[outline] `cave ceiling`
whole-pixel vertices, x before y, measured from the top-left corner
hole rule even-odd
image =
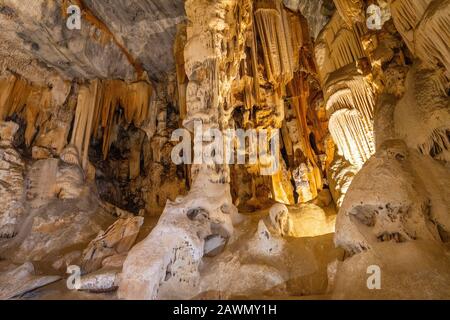
[[[54,71],[67,80],[79,79],[114,78],[132,81],[145,76],[144,70],[150,79],[158,81],[174,68],[172,49],[177,29],[176,25],[185,19],[183,0],[107,0],[103,1],[87,0],[68,1],[62,0],[36,0],[30,1],[0,0],[0,64],[0,70],[18,74],[34,82],[44,82],[54,75]],[[67,9],[72,2],[82,7],[82,23],[81,30],[70,30],[66,27]]]

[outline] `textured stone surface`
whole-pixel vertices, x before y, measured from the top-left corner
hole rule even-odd
[[[102,265],[103,260],[111,256],[127,253],[134,244],[140,229],[143,223],[143,217],[131,217],[133,218],[119,219],[105,231],[100,233],[89,245],[83,252],[82,263],[83,272],[87,272],[88,273],[99,269]]]
[[[0,125],[0,238],[11,238],[15,236],[18,231],[19,225],[24,214],[25,210],[23,202],[24,198],[24,182],[25,164],[22,158],[12,144],[14,136],[18,129],[18,125],[12,122],[1,122]]]
[[[332,1],[328,0],[318,0],[314,1],[306,0],[283,0],[284,5],[288,8],[294,11],[298,11],[308,20],[311,36],[315,39],[324,26],[329,20],[329,15],[331,15],[334,9],[334,5]]]
[[[5,270],[0,272],[0,300],[4,300],[14,298],[33,290],[59,280],[60,276],[39,276],[35,275],[34,265],[28,262],[20,266],[11,265]]]
[[[3,9],[0,13],[1,38],[0,55],[2,59],[1,70],[9,69],[39,82],[48,81],[52,75],[47,66],[53,68],[66,78],[107,78],[136,79],[136,66],[143,66],[152,78],[160,79],[169,71],[174,68],[171,52],[176,30],[175,25],[184,20],[184,7],[182,1],[151,0],[137,1],[84,1],[84,12],[87,18],[82,20],[82,30],[69,30],[66,26],[66,16],[63,1],[36,0],[31,3],[10,0],[2,1]]]
[[[157,80],[161,80],[168,72],[173,70],[175,66],[172,53],[176,32],[176,25],[185,21],[184,4],[182,0],[108,0],[104,1],[86,0],[85,3],[109,28],[121,41],[125,46],[143,65],[151,77]]]

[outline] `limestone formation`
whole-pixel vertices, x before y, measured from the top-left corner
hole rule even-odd
[[[204,253],[205,240],[212,234],[217,234],[229,239],[233,232],[233,220],[236,213],[233,208],[228,208],[231,201],[228,188],[224,185],[213,183],[207,180],[201,180],[197,179],[189,194],[184,198],[180,198],[173,202],[168,203],[157,225],[146,239],[134,247],[130,252],[124,264],[119,291],[119,297],[129,299],[148,299],[165,298],[165,287],[174,288],[176,285],[176,297],[185,299],[194,297],[198,287],[199,277],[199,266]],[[204,190],[208,190],[209,196],[205,197]],[[155,242],[159,243],[158,247],[154,247]],[[171,237],[164,236],[172,233]]]
[[[117,255],[127,253],[133,245],[137,237],[139,230],[143,222],[143,217],[134,217],[132,218],[118,220],[105,231],[100,233],[89,245],[83,252],[82,261],[82,266],[83,272],[89,273],[101,268],[104,259]]]
[[[21,222],[24,217],[25,211],[23,200],[25,186],[24,182],[25,164],[22,158],[12,144],[15,135],[18,129],[17,123],[9,122],[1,122],[0,125],[0,179],[1,183],[0,202],[0,238],[13,238],[17,233]]]
[[[0,299],[406,299],[450,299],[450,201],[450,51],[450,0],[36,0],[30,1],[0,0]],[[381,271],[381,288],[378,282],[377,271]]]

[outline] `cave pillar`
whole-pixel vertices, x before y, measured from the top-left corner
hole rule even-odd
[[[146,239],[131,250],[124,264],[121,283],[119,289],[119,297],[126,299],[189,299],[198,294],[200,275],[198,269],[209,240],[221,238],[221,243],[226,242],[233,232],[233,224],[239,216],[231,198],[229,181],[228,166],[222,163],[208,163],[197,161],[191,167],[192,184],[190,192],[184,197],[180,197],[174,202],[168,202],[157,225]],[[186,45],[184,51],[184,68],[187,76],[186,105],[183,126],[194,135],[194,153],[199,145],[205,153],[211,142],[204,142],[200,135],[210,129],[225,130],[229,119],[225,116],[233,80],[237,77],[240,63],[244,55],[245,35],[251,21],[251,1],[222,0],[218,1],[200,0],[187,0],[185,4],[187,16],[189,21],[186,28]],[[168,289],[177,287],[175,296]],[[201,124],[202,132],[194,131]]]

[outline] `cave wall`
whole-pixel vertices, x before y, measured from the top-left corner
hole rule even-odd
[[[268,289],[268,282],[276,286],[292,282],[289,255],[300,255],[287,237],[302,238],[335,232],[336,251],[327,248],[325,261],[340,256],[329,269],[328,290],[336,298],[370,297],[425,297],[410,288],[419,280],[426,297],[446,297],[446,287],[433,291],[439,282],[450,283],[449,266],[445,259],[450,231],[448,190],[450,131],[448,37],[448,0],[376,0],[382,9],[382,29],[374,31],[366,25],[366,9],[373,1],[354,0],[316,1],[289,0],[221,1],[193,0],[183,1],[36,1],[31,5],[11,0],[3,0],[0,5],[0,102],[0,257],[26,269],[31,276],[35,270],[26,262],[31,260],[61,273],[70,263],[82,265],[86,288],[100,282],[103,290],[118,290],[118,297],[146,299],[166,298],[189,299],[214,289],[215,277],[203,265],[241,271],[238,278],[223,277],[221,286],[229,293]],[[196,121],[201,121],[204,130],[250,129],[280,133],[279,164],[277,171],[265,174],[275,159],[258,159],[254,164],[173,164],[174,131],[183,127],[192,138]],[[369,263],[385,267],[388,286],[378,295],[371,295],[358,281]],[[65,27],[66,9],[72,2],[82,7],[83,29],[70,31]],[[250,221],[241,212],[258,219],[256,232],[242,235],[242,221]],[[156,216],[158,222],[150,232],[140,233],[141,227]],[[325,267],[320,265],[320,294],[325,293]],[[330,192],[339,211],[336,221],[325,209],[333,211]],[[199,141],[206,151],[214,143]],[[261,210],[270,211],[265,219],[260,219]],[[260,259],[261,263],[250,264],[245,260]],[[396,287],[396,274],[404,274]],[[241,261],[227,259],[235,254]],[[420,274],[434,269],[421,279]]]

